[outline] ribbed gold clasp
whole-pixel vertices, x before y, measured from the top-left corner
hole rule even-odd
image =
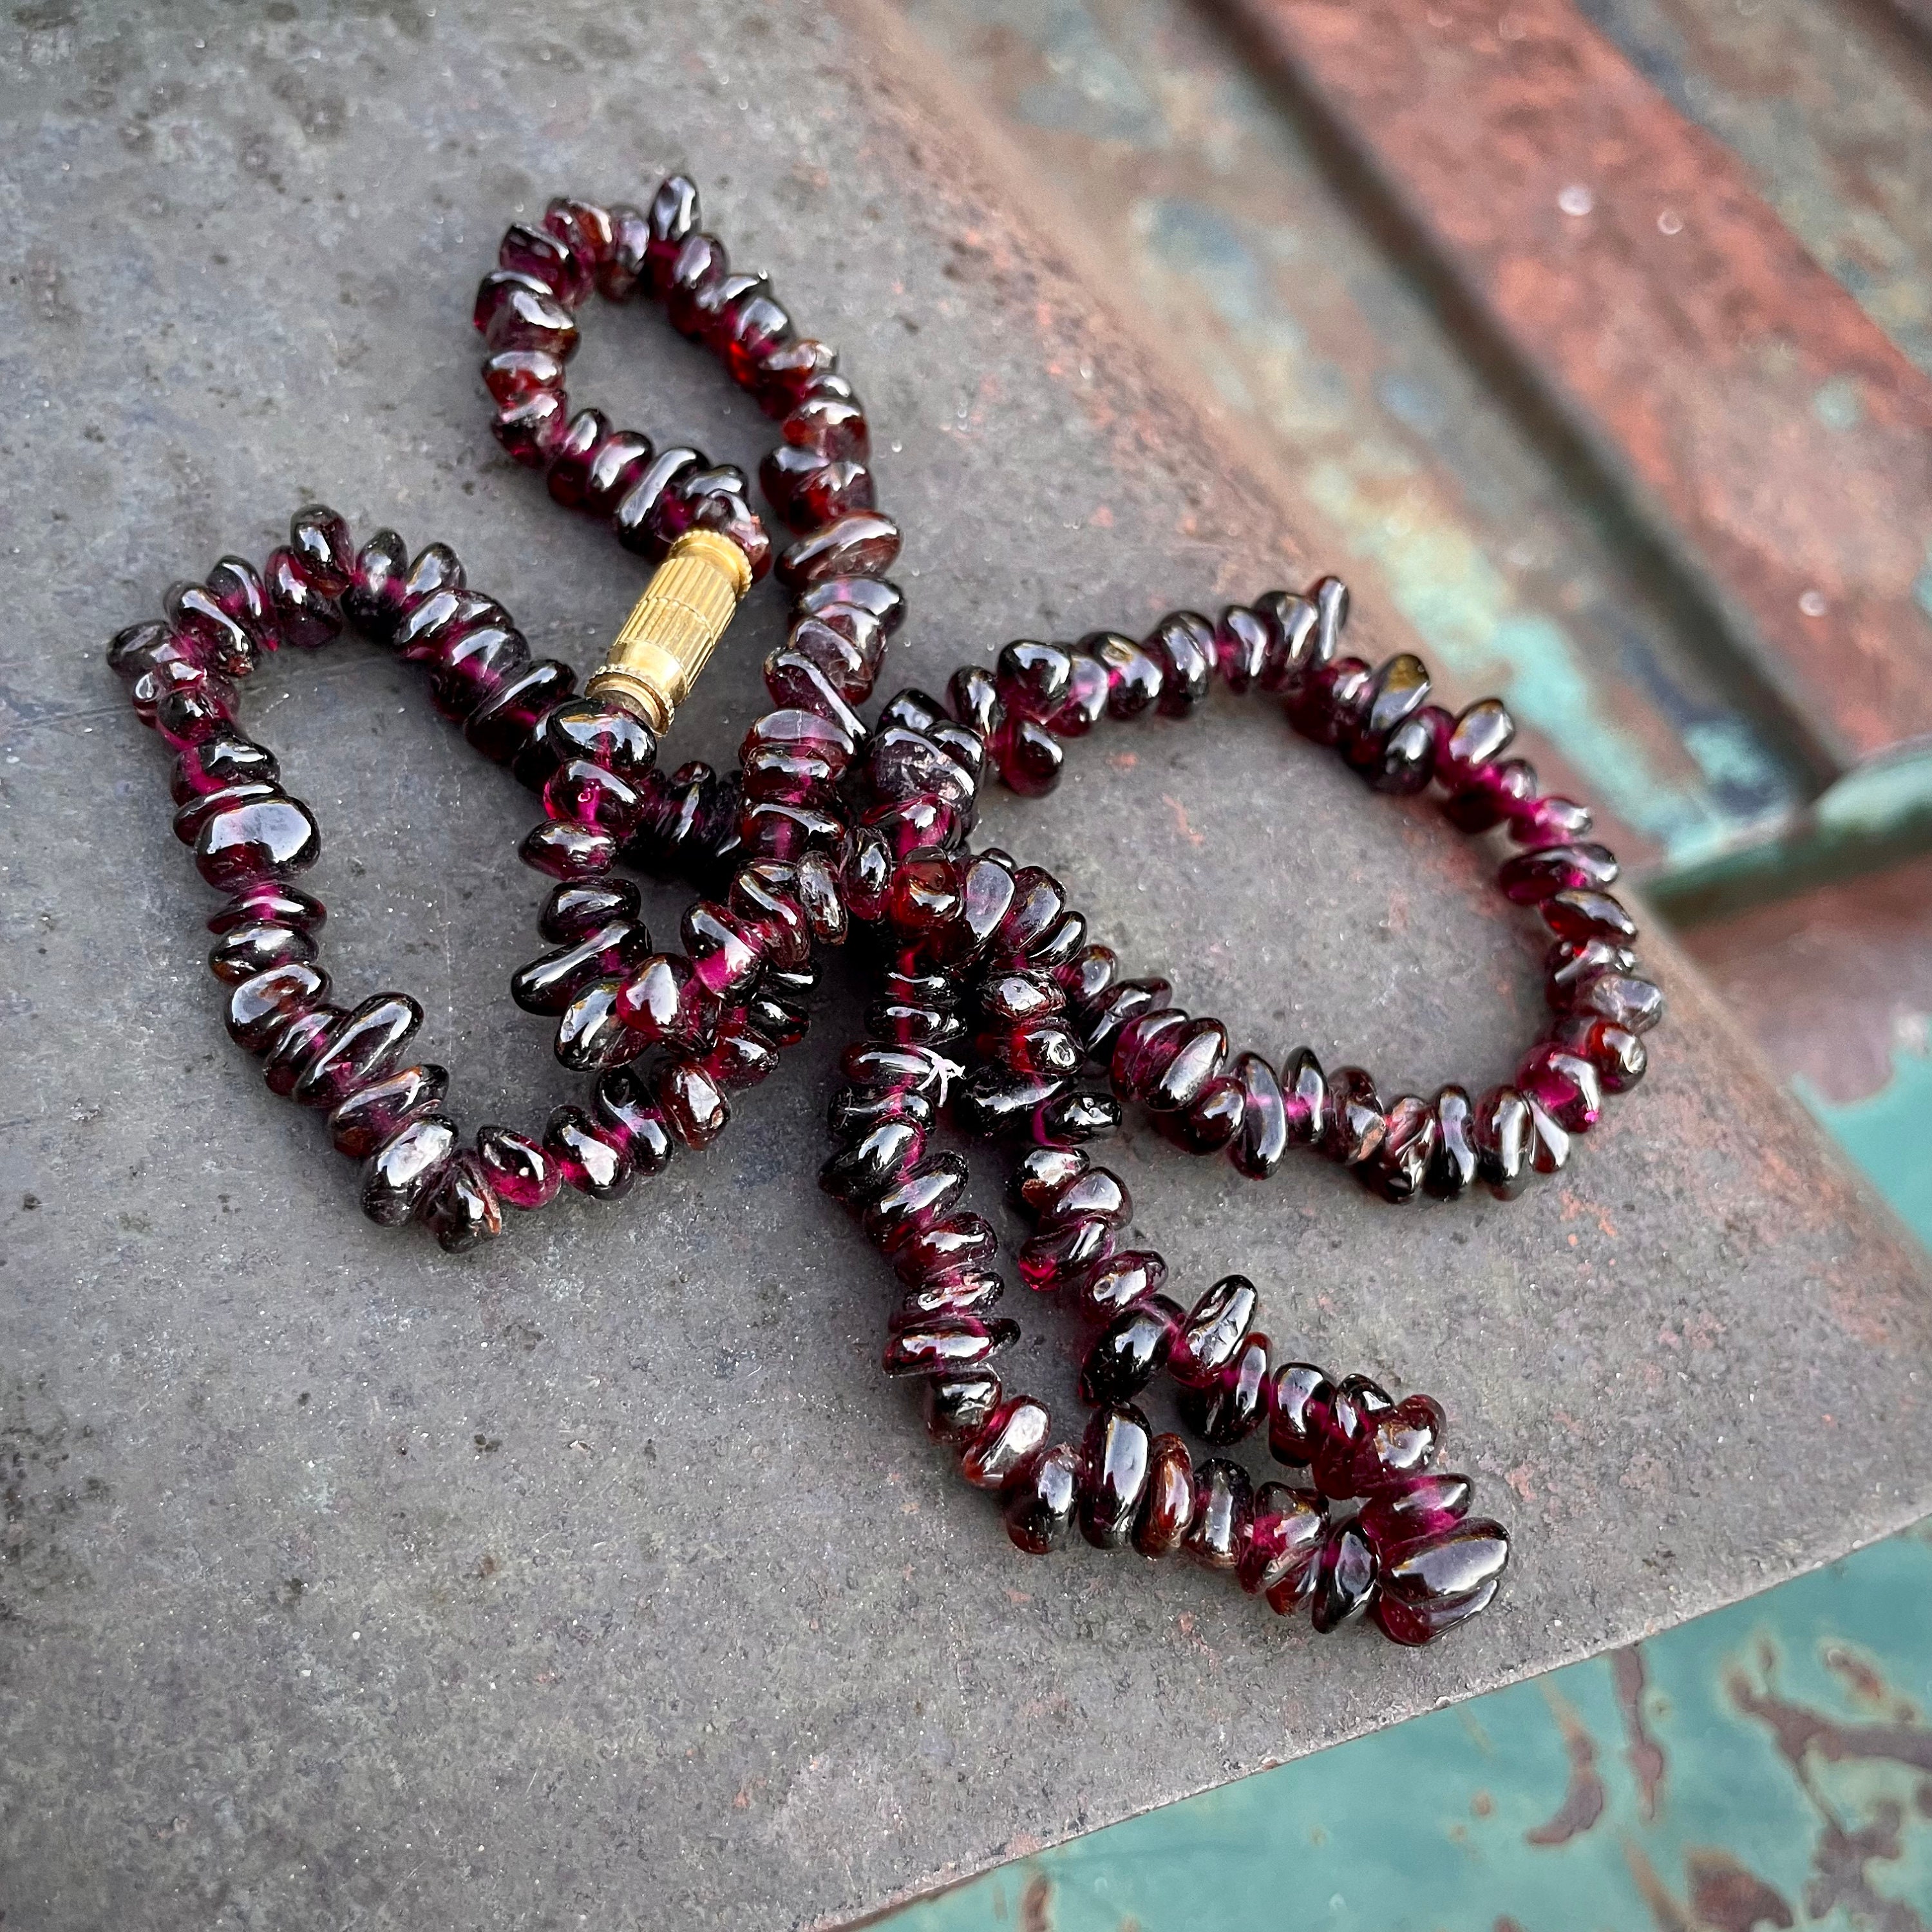
[[[610,647],[605,662],[586,682],[586,694],[622,704],[660,735],[664,733],[752,584],[751,567],[742,550],[728,538],[710,530],[693,530],[678,537],[652,577]]]

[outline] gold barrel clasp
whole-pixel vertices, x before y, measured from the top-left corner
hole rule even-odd
[[[650,579],[610,649],[606,661],[586,682],[586,694],[620,704],[661,735],[664,733],[752,584],[751,566],[740,547],[718,532],[698,528],[679,536]]]

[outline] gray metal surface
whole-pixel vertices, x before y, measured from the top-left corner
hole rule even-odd
[[[1,361],[10,626],[0,657],[4,1192],[0,1192],[0,1903],[8,1927],[781,1926],[835,1922],[1000,1857],[1666,1624],[1821,1560],[1932,1508],[1932,1311],[1920,1264],[1779,1095],[1700,986],[1658,944],[1674,1011],[1651,1078],[1556,1184],[1514,1204],[1397,1213],[1305,1166],[1258,1190],[1137,1138],[1123,1154],[1144,1232],[1193,1286],[1238,1265],[1263,1283],[1276,1340],[1447,1398],[1460,1462],[1519,1530],[1517,1566],[1496,1611],[1422,1658],[1360,1635],[1321,1642],[1197,1574],[1079,1552],[1042,1565],[1018,1557],[876,1373],[884,1270],[812,1184],[828,1065],[853,1012],[844,997],[720,1144],[615,1210],[565,1207],[460,1262],[358,1219],[350,1170],[227,1044],[201,956],[208,898],[166,826],[165,763],[100,663],[104,639],[225,548],[261,555],[304,496],[452,543],[542,644],[587,660],[634,592],[634,564],[496,457],[476,388],[468,295],[506,220],[561,188],[634,195],[677,162],[703,179],[714,225],[845,351],[874,412],[888,499],[910,526],[904,674],[925,682],[1010,634],[1123,622],[1306,572],[1325,549],[1316,520],[1088,292],[878,21],[747,4],[640,21],[568,3],[258,19],[184,8],[163,22],[22,9],[0,77],[11,314]],[[1206,719],[1092,741],[1054,800],[992,812],[990,832],[1066,876],[1103,936],[1263,1043],[1358,1053],[1403,1084],[1495,1076],[1534,1022],[1532,950],[1498,919],[1477,857],[1420,812],[1374,800],[1262,712],[1217,704]],[[322,816],[338,982],[415,990],[466,1119],[536,1115],[564,1086],[504,989],[539,895],[509,855],[530,802],[431,718],[412,676],[356,647],[266,672],[248,711]],[[622,417],[745,460],[764,425],[649,314],[594,314],[578,387]],[[700,687],[676,748],[726,754],[758,704],[754,662],[778,621],[770,592]],[[1032,1309],[1036,1382],[1064,1388],[1067,1336]],[[1368,644],[1404,640],[1369,609]]]

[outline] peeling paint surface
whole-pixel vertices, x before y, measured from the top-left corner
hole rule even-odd
[[[1230,1785],[1016,1864],[886,1919],[892,1932],[1748,1932],[1763,1928],[1924,1932],[1932,1909],[1932,1524],[1634,1646]]]

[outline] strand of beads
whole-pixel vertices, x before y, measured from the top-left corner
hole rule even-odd
[[[1092,1060],[1108,1067],[1115,1095],[1144,1106],[1166,1138],[1193,1154],[1225,1153],[1244,1175],[1266,1178],[1298,1147],[1323,1153],[1390,1201],[1459,1197],[1478,1181],[1503,1198],[1566,1165],[1574,1138],[1598,1124],[1605,1096],[1628,1091],[1646,1071],[1645,1035],[1662,1017],[1662,994],[1637,968],[1634,920],[1609,890],[1619,870],[1610,850],[1589,840],[1590,813],[1571,800],[1540,794],[1533,767],[1506,754],[1515,727],[1501,700],[1486,698],[1455,716],[1428,702],[1431,679],[1419,658],[1403,652],[1375,668],[1340,651],[1348,598],[1339,580],[1326,578],[1303,596],[1280,590],[1224,611],[1217,625],[1186,610],[1169,614],[1138,644],[1114,632],[1094,633],[1072,649],[1023,640],[1005,647],[993,672],[964,667],[948,686],[951,716],[981,734],[989,764],[1011,789],[1036,796],[1057,783],[1067,740],[1085,735],[1102,717],[1187,716],[1203,701],[1216,671],[1231,692],[1276,694],[1298,733],[1336,749],[1374,790],[1404,796],[1436,786],[1449,821],[1472,835],[1503,827],[1519,850],[1502,865],[1498,882],[1508,900],[1537,910],[1552,938],[1544,968],[1552,1021],[1508,1082],[1490,1085],[1474,1102],[1463,1085],[1384,1101],[1371,1074],[1354,1065],[1327,1072],[1306,1046],[1276,1064],[1258,1052],[1234,1052],[1224,1024],[1175,1008],[1166,979],[1118,980],[1113,954],[1090,947],[1065,982],[1066,1012],[1051,1023],[1056,1045],[1070,1032]]]
[[[554,499],[608,520],[621,543],[656,560],[687,530],[713,530],[741,546],[754,580],[771,567],[770,546],[746,500],[743,473],[686,447],[657,451],[640,432],[614,429],[601,411],[569,412],[563,371],[578,342],[576,312],[593,288],[620,302],[640,291],[663,300],[674,327],[716,352],[731,376],[780,422],[781,441],[760,465],[764,493],[799,535],[776,566],[795,598],[789,634],[762,667],[774,710],[748,733],[727,802],[733,826],[717,849],[736,867],[723,899],[701,900],[684,916],[682,952],[622,957],[577,934],[518,975],[519,998],[530,1010],[556,1015],[556,1052],[565,1064],[640,1082],[636,1063],[656,1056],[650,1090],[682,1138],[695,1145],[715,1137],[729,1116],[726,1090],[764,1077],[780,1048],[802,1035],[813,942],[837,944],[844,932],[839,874],[850,842],[841,782],[869,736],[859,714],[904,607],[885,575],[900,548],[898,526],[877,512],[864,410],[824,343],[799,335],[762,274],[733,274],[722,243],[700,230],[697,188],[676,175],[662,184],[647,212],[566,199],[551,202],[539,228],[513,225],[479,290],[473,317],[490,350],[484,380],[500,404],[495,433],[518,460],[543,470]],[[545,819],[524,842],[524,860],[581,891],[596,891],[622,855],[626,832],[650,802],[636,795],[625,760],[625,713],[584,704],[572,723],[576,752],[544,788]],[[951,748],[978,771],[978,741],[962,730]]]
[[[1168,1268],[1159,1253],[1116,1246],[1132,1210],[1125,1183],[1084,1150],[1119,1124],[1118,1102],[1070,1084],[1083,1051],[1064,1021],[1067,991],[1094,974],[1095,951],[1054,881],[1000,852],[963,853],[963,834],[898,856],[876,832],[860,834],[848,874],[849,907],[879,947],[884,983],[868,1015],[868,1037],[847,1050],[829,1118],[837,1147],[820,1184],[860,1215],[866,1235],[890,1259],[904,1292],[890,1318],[883,1363],[890,1374],[926,1378],[928,1431],[958,1452],[968,1481],[1006,1498],[1008,1533],[1020,1549],[1041,1554],[1065,1542],[1076,1520],[1088,1542],[1157,1557],[1180,1550],[1289,1615],[1306,1604],[1324,1632],[1366,1612],[1397,1642],[1423,1643],[1483,1609],[1494,1595],[1509,1547],[1500,1524],[1467,1516],[1473,1487],[1466,1477],[1430,1468],[1445,1432],[1440,1406],[1419,1394],[1399,1402],[1364,1376],[1336,1382],[1309,1363],[1271,1364],[1253,1285],[1238,1276],[1218,1281],[1186,1312],[1161,1292]],[[1082,1370],[1081,1395],[1094,1409],[1081,1441],[1054,1442],[1047,1406],[1006,1389],[992,1360],[1020,1332],[1003,1314],[997,1231],[964,1207],[966,1160],[929,1148],[941,1106],[969,1133],[1024,1138],[1010,1197],[1036,1227],[1016,1258],[1019,1277],[1038,1292],[1065,1289],[1102,1326]],[[1256,1486],[1240,1463],[1219,1455],[1198,1462],[1180,1436],[1156,1433],[1134,1400],[1164,1368],[1179,1387],[1181,1420],[1209,1448],[1229,1448],[1262,1428],[1293,1480]],[[903,788],[919,772],[929,803],[934,743],[920,730],[922,700],[904,693],[890,705],[860,788]]]

